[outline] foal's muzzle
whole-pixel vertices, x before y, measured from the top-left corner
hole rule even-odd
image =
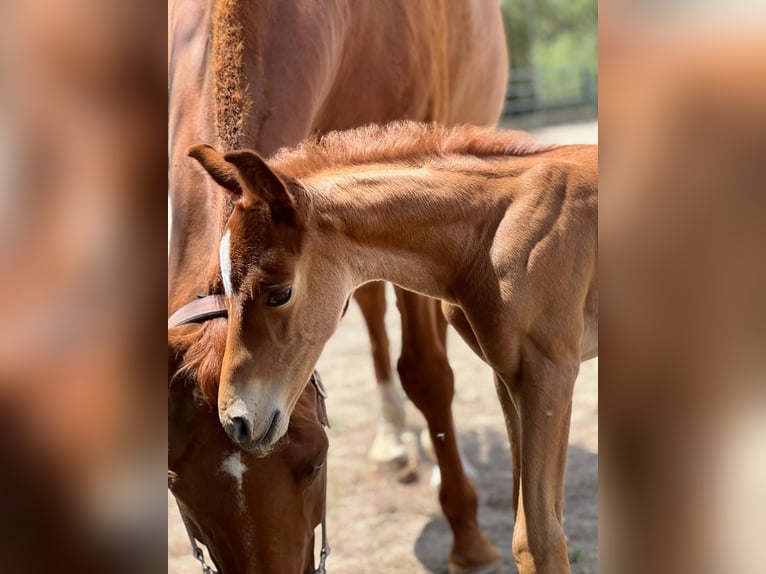
[[[245,417],[233,417],[225,427],[227,434],[238,444],[248,444],[251,439],[251,428]]]
[[[254,426],[250,420],[245,416],[226,416],[222,421],[223,428],[234,443],[245,450],[258,454],[259,452],[264,453],[274,444],[274,437],[281,421],[282,416],[281,411],[275,410],[271,415],[266,425],[258,427],[260,432],[254,431]]]

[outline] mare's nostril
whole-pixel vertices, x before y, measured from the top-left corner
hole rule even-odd
[[[231,419],[231,433],[236,442],[243,444],[248,443],[250,439],[250,430],[249,425],[246,419],[242,417],[235,417]]]

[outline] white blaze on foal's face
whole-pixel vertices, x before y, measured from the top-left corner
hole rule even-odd
[[[225,292],[228,297],[232,296],[231,264],[230,247],[230,241],[231,233],[229,229],[227,229],[221,241],[219,249],[219,258],[223,282]]]

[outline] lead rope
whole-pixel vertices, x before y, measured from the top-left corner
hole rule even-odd
[[[323,510],[321,524],[321,544],[319,564],[314,574],[326,574],[326,560],[330,553],[330,548],[327,537],[326,519],[327,497],[327,473],[325,468],[325,480],[324,493]]]
[[[326,560],[331,551],[328,540],[326,524],[327,502],[327,490],[328,476],[327,465],[325,462],[324,477],[325,483],[324,483],[323,506],[321,524],[321,544],[319,564],[314,574],[326,574]],[[327,393],[318,372],[314,371],[311,377],[311,381],[319,394],[318,401],[324,402],[327,397]],[[321,421],[322,426],[326,428],[329,427],[329,420],[325,417],[326,421]]]
[[[219,574],[212,567],[207,564],[202,548],[198,545],[195,537],[192,532],[189,524],[180,507],[177,500],[176,501],[177,506],[192,547],[194,557],[201,563],[203,574]]]

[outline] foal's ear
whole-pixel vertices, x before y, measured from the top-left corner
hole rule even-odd
[[[223,155],[211,146],[206,144],[196,144],[187,149],[187,155],[197,161],[213,179],[216,183],[225,189],[232,195],[234,200],[239,200],[242,195],[242,189],[239,182],[236,169],[224,159]]]
[[[249,192],[269,204],[273,212],[285,214],[293,212],[295,208],[295,201],[282,178],[268,166],[265,160],[256,153],[249,150],[239,150],[226,153],[223,157],[226,162],[234,166],[238,172],[240,180],[244,188],[245,196]]]

